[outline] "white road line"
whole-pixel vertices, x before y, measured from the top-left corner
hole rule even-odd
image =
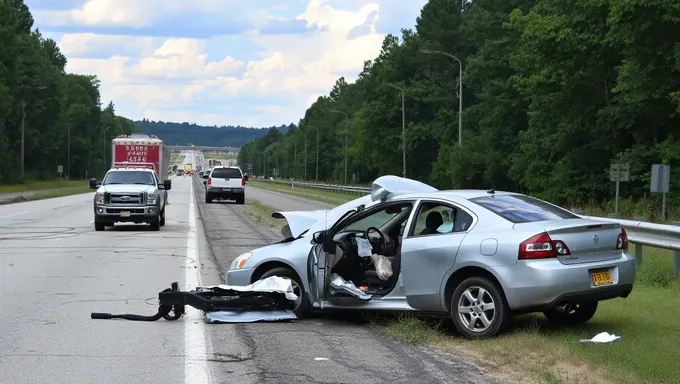
[[[192,307],[186,306],[187,313],[185,317],[185,384],[209,384],[211,381],[209,369],[206,360],[206,345],[204,327],[204,323],[200,312]],[[190,179],[189,214],[189,229],[186,248],[185,277],[186,291],[193,289],[197,286],[201,285],[200,270],[201,266],[198,251],[196,209],[194,195],[193,181]]]

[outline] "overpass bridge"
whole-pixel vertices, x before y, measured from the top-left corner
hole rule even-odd
[[[183,145],[167,145],[171,152],[186,150],[200,150],[204,152],[216,152],[233,155],[238,155],[240,148],[234,147],[203,146]]]

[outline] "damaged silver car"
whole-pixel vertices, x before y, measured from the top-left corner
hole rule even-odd
[[[329,210],[277,212],[272,217],[286,219],[283,241],[242,254],[234,260],[226,274],[227,285],[246,285],[270,276],[291,278],[297,297],[294,313],[300,318],[312,310],[338,309],[376,311],[412,311],[451,317],[457,329],[465,336],[475,338],[494,336],[510,325],[513,315],[542,311],[550,321],[566,324],[584,323],[594,316],[599,301],[628,296],[632,292],[635,275],[634,259],[628,252],[628,241],[625,230],[617,224],[585,219],[563,208],[526,195],[490,190],[463,190],[441,191],[420,182],[394,176],[382,176],[372,184],[372,193]]]

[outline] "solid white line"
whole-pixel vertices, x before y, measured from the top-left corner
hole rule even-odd
[[[204,328],[204,323],[200,311],[188,306],[187,305],[185,319],[185,384],[208,384],[211,382],[209,369],[206,360],[206,346]],[[196,209],[194,195],[193,181],[190,179],[189,213],[189,229],[186,246],[185,279],[185,289],[188,291],[195,288],[201,284],[200,271],[200,263],[198,251]]]

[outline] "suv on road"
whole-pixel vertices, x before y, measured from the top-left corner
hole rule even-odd
[[[205,203],[212,203],[215,198],[236,200],[237,204],[245,204],[245,187],[248,177],[244,175],[239,167],[231,166],[217,166],[203,174],[205,189]]]
[[[94,199],[95,231],[102,231],[107,226],[113,226],[115,222],[149,223],[152,230],[157,231],[165,224],[165,210],[167,202],[167,190],[171,190],[171,183],[168,179],[164,183],[160,182],[154,170],[143,168],[115,168],[107,172],[102,182],[98,183],[96,179],[90,179],[90,188],[97,190]]]

